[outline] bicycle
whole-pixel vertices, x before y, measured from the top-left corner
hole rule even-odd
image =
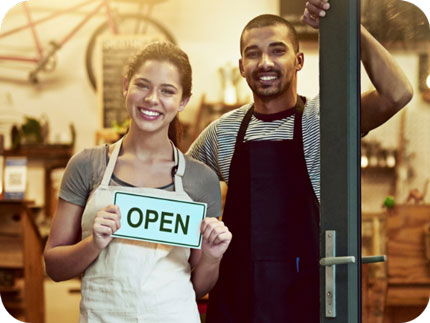
[[[27,23],[7,31],[0,33],[0,39],[4,38],[26,29],[30,30],[37,56],[33,57],[16,55],[0,55],[0,61],[12,61],[33,64],[36,66],[28,73],[28,78],[30,82],[35,83],[39,82],[38,74],[41,72],[50,72],[54,70],[56,66],[55,55],[91,18],[101,13],[105,15],[106,19],[102,24],[95,29],[90,38],[86,49],[85,60],[86,69],[89,81],[93,88],[96,89],[97,85],[95,69],[97,57],[97,40],[104,35],[151,35],[152,39],[164,40],[176,43],[172,34],[161,24],[151,17],[152,10],[154,6],[167,0],[86,0],[77,4],[54,11],[45,17],[33,21],[31,9],[27,2],[20,3],[24,11]],[[85,14],[82,20],[70,30],[58,41],[53,40],[49,42],[49,48],[43,48],[40,36],[37,31],[36,26],[65,14],[75,12],[79,9],[90,5],[94,3],[95,7]],[[122,3],[126,3],[137,6],[135,13],[120,13],[118,9],[111,6],[114,2],[118,4]]]

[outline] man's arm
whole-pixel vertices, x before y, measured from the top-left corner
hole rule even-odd
[[[368,75],[376,89],[361,94],[361,130],[363,134],[379,126],[385,122],[401,109],[411,100],[413,93],[412,87],[405,75],[388,51],[361,25],[361,59]]]
[[[366,133],[384,123],[402,108],[411,100],[413,93],[412,87],[405,75],[388,51],[361,25],[361,59],[368,75],[375,89],[361,94],[361,132]],[[326,15],[326,11],[331,7],[327,0],[308,0],[301,20],[314,28],[319,28],[319,20]]]

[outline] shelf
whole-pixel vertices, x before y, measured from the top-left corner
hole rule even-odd
[[[382,167],[367,167],[365,168],[361,168],[361,174],[365,176],[387,176],[394,177],[396,174],[396,168]]]
[[[2,283],[0,290],[3,303],[8,312],[15,317],[27,322],[31,322],[44,323],[44,297],[43,284],[44,274],[42,262],[42,242],[30,208],[32,202],[26,201],[12,201],[0,200],[0,221],[1,225],[0,234],[0,268],[3,272]]]
[[[0,267],[5,268],[23,268],[24,264],[22,249],[22,237],[18,236],[12,237],[10,236],[0,235]]]
[[[21,289],[21,287],[15,286],[8,287],[4,286],[0,286],[0,293],[10,293],[19,292]]]

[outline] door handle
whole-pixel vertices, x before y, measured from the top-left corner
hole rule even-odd
[[[354,263],[356,262],[356,258],[353,256],[346,256],[336,257],[336,231],[332,230],[327,230],[329,231],[325,231],[325,257],[320,259],[320,265],[325,267],[325,314],[327,318],[332,318],[336,317],[336,265],[342,265]]]
[[[326,257],[321,259],[320,261],[320,265],[322,266],[326,266],[339,265],[344,264],[355,263],[355,259],[356,260],[354,256],[345,256],[343,257]]]
[[[355,256],[342,256],[336,257],[336,231],[332,230],[325,231],[325,257],[320,259],[320,265],[325,267],[325,311],[326,317],[331,318],[336,317],[336,265],[345,265],[357,262]],[[370,256],[362,257],[362,263],[370,263],[383,262],[387,260],[387,255],[378,255],[376,256]]]
[[[383,262],[387,261],[387,256],[385,255],[379,255],[375,256],[368,256],[362,257],[362,264],[375,263],[379,262]]]

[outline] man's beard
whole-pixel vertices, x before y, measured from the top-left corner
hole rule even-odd
[[[269,86],[265,88],[257,83],[253,78],[252,82],[247,82],[253,93],[255,97],[256,96],[263,100],[267,100],[270,99],[275,98],[282,95],[290,86],[291,84],[291,80],[286,83],[279,82],[276,86]]]
[[[291,84],[291,80],[287,80],[287,83],[282,83],[283,75],[279,70],[257,70],[251,74],[251,78],[249,81],[247,78],[247,82],[253,93],[253,95],[258,97],[263,100],[271,99],[277,97],[281,95],[289,88]],[[260,74],[265,73],[269,73],[272,72],[276,72],[277,76],[277,81],[275,85],[270,85],[266,86],[259,84]]]

